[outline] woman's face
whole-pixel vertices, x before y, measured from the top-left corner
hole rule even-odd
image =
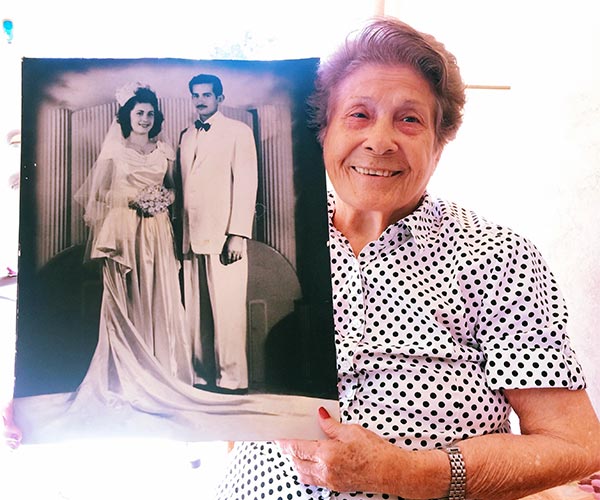
[[[130,114],[132,133],[141,135],[148,134],[154,124],[154,118],[155,114],[154,107],[149,103],[136,103]]]
[[[356,70],[343,80],[332,94],[330,105],[331,111],[323,142],[324,160],[328,174],[340,202],[348,209],[362,211],[375,211],[383,213],[394,222],[409,214],[417,207],[438,162],[441,151],[435,140],[435,113],[436,101],[427,81],[411,68],[403,65],[393,66],[371,64]]]

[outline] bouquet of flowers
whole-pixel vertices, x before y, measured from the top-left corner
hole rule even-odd
[[[174,193],[161,185],[154,185],[144,188],[139,192],[134,200],[130,201],[129,207],[136,210],[140,216],[147,217],[151,217],[163,212],[167,211],[169,206],[174,202]]]

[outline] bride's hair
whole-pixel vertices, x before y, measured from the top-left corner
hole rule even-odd
[[[136,103],[148,103],[152,105],[154,109],[154,124],[149,133],[149,138],[153,138],[159,134],[162,128],[164,117],[158,106],[158,99],[155,93],[151,90],[142,86],[136,90],[134,94],[124,105],[120,107],[117,113],[117,120],[121,127],[122,134],[126,139],[130,135],[132,130],[130,114]]]

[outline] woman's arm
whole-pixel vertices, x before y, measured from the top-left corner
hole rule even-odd
[[[472,491],[479,498],[518,498],[528,494],[582,478],[600,469],[600,424],[585,391],[572,391],[565,389],[513,389],[504,392],[520,421],[521,435],[493,435],[465,441],[460,444],[467,467],[472,469],[472,473],[467,472],[467,491]]]
[[[600,424],[585,391],[570,391],[566,389],[524,389],[506,391],[506,395],[520,419],[522,435],[492,434],[471,438],[458,443],[464,457],[467,473],[467,498],[503,500],[520,498],[529,494],[582,478],[600,469]],[[413,452],[400,449],[360,426],[340,424],[321,414],[321,425],[330,439],[322,441],[281,441],[283,452],[292,455],[301,481],[340,491],[359,491],[385,493],[416,499],[444,497],[448,495],[450,476],[449,460],[445,452],[438,450]]]
[[[175,179],[174,175],[175,175],[174,171],[175,165],[173,161],[169,160],[168,165],[163,182],[164,186],[168,189],[175,189],[176,185],[175,184]]]

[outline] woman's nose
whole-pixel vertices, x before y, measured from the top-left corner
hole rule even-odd
[[[398,133],[393,124],[388,122],[385,120],[378,120],[369,128],[367,137],[364,143],[364,147],[373,154],[382,155],[396,152],[398,149],[397,137]]]

